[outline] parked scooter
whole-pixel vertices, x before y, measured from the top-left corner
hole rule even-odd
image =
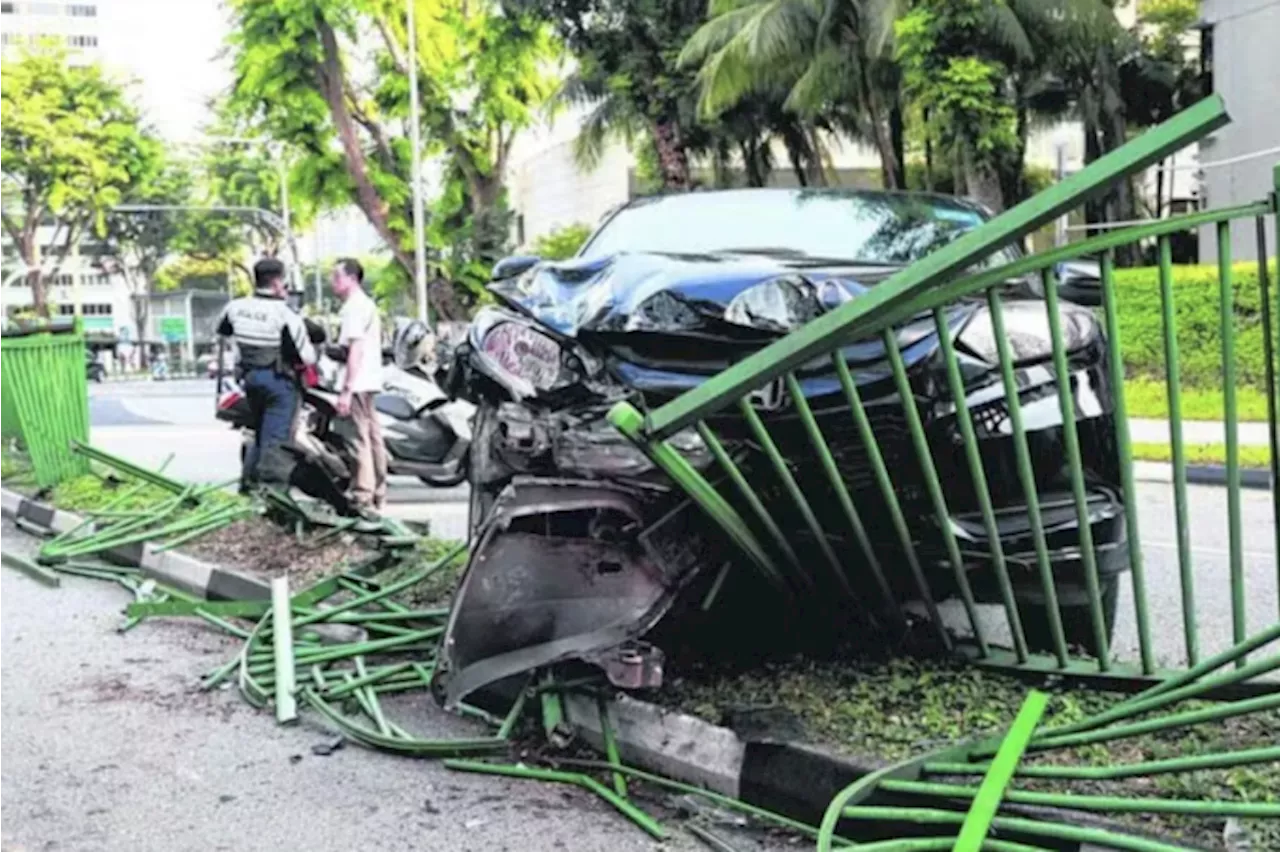
[[[389,391],[378,396],[375,403],[384,432],[390,474],[416,476],[429,485],[446,487],[459,484],[467,478],[471,436],[469,403],[449,401],[427,374],[426,368],[417,362],[417,333],[404,337],[396,365],[388,370]],[[346,358],[345,347],[324,343],[326,332],[317,324],[308,322],[308,331],[322,353],[314,384],[306,387],[288,448],[298,460],[291,482],[306,493],[333,505],[343,515],[354,512],[348,493],[355,464],[356,429],[351,418],[338,415],[337,406],[340,369]],[[224,376],[220,377],[217,418],[245,431],[245,448],[254,440],[254,416],[241,386]]]

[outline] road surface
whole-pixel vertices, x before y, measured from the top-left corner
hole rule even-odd
[[[8,568],[0,571],[0,639],[4,647],[0,793],[4,809],[1,848],[7,852],[117,852],[279,852],[283,850],[440,850],[482,852],[537,850],[647,852],[660,847],[591,794],[558,785],[449,772],[437,761],[390,756],[349,744],[328,756],[317,756],[310,748],[333,737],[307,717],[294,726],[279,727],[270,712],[255,711],[232,689],[204,693],[195,688],[199,677],[234,652],[235,641],[187,620],[151,620],[122,635],[114,630],[131,595],[114,584],[69,577],[52,590]],[[442,713],[420,695],[394,706],[396,717],[421,736],[452,737],[478,734],[477,725]],[[31,541],[4,520],[5,550],[28,551]],[[685,850],[702,848],[668,819],[674,838],[659,848]],[[737,838],[745,850],[765,848],[748,839]],[[666,799],[645,805],[659,814]]]

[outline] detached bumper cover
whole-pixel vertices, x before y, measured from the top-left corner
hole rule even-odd
[[[634,642],[663,616],[682,584],[693,576],[703,558],[677,543],[686,536],[681,529],[694,512],[672,512],[647,528],[644,519],[653,513],[646,496],[625,487],[585,480],[517,478],[502,492],[485,525],[454,599],[433,686],[449,707],[479,689],[518,674],[570,658],[593,662],[621,686],[650,685],[660,676],[661,660]]]

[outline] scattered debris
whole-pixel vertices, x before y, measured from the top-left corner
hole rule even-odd
[[[318,756],[328,756],[341,749],[345,744],[345,738],[341,736],[337,736],[311,746],[311,752]]]

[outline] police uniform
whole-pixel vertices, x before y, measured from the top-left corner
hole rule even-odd
[[[298,369],[316,363],[316,353],[303,320],[285,301],[268,291],[258,290],[253,295],[231,300],[217,324],[217,334],[234,339],[239,358],[237,368],[257,425],[255,444],[250,447],[245,457],[242,475],[242,489],[260,481],[287,484],[292,464],[283,446],[289,440],[300,397]]]

